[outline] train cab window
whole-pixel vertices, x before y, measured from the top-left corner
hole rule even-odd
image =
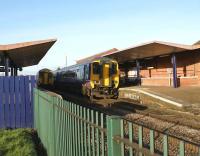
[[[94,62],[93,65],[93,74],[100,74],[100,66],[98,62]]]
[[[116,63],[112,63],[111,69],[111,73],[112,75],[117,74],[117,67]]]

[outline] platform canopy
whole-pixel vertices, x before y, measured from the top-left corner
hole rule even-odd
[[[27,42],[12,44],[4,45],[0,45],[0,56],[7,56],[14,65],[18,67],[25,67],[35,65],[37,65],[47,52],[52,46],[56,41],[56,39],[49,39],[47,40],[43,40]]]
[[[111,53],[103,55],[105,57],[109,57],[115,59],[120,63],[122,63],[129,60],[133,60],[145,58],[157,56],[168,55],[173,53],[177,53],[181,52],[194,50],[199,49],[200,49],[200,43],[198,42],[193,45],[187,45],[171,43],[170,42],[152,41],[154,42],[150,42],[143,44],[139,45],[128,48]]]

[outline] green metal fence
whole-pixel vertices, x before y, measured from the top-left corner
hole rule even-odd
[[[165,134],[123,119],[117,116],[109,116],[91,109],[63,100],[57,96],[45,93],[45,92],[35,89],[34,92],[34,125],[43,144],[46,149],[49,156],[117,156],[148,155],[178,155],[182,156],[187,155],[195,155],[200,156],[200,148],[199,146]]]

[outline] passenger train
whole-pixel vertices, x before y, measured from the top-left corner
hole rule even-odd
[[[88,96],[91,100],[95,97],[112,98],[118,98],[119,73],[118,64],[115,60],[107,58],[101,58],[82,64],[78,64],[67,67],[57,70],[53,72],[49,70],[47,75],[50,77],[45,79],[45,73],[47,73],[45,70],[41,71],[39,71],[38,76],[39,74],[38,85],[40,86],[45,85],[49,82],[49,86],[54,86],[55,88],[59,88],[59,90],[75,92],[80,93],[85,96]],[[50,75],[53,75],[53,84],[51,80],[52,80],[52,76]],[[41,81],[44,80],[43,82]]]

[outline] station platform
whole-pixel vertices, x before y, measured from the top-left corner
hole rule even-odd
[[[146,104],[150,103],[164,104],[168,104],[179,107],[191,107],[200,109],[200,87],[180,87],[178,88],[154,86],[135,86],[133,87],[128,87],[120,88],[119,91],[119,97],[122,98],[131,99],[137,101],[141,103],[146,103]]]

